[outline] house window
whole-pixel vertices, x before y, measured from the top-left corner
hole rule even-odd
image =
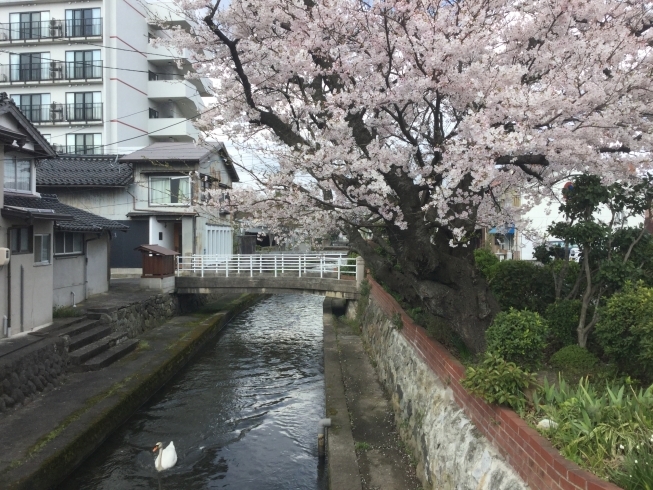
[[[54,240],[54,251],[55,255],[81,254],[83,251],[83,233],[61,232],[56,232]]]
[[[10,248],[12,254],[32,253],[32,227],[16,227],[14,228],[10,228]]]
[[[66,51],[66,75],[68,79],[97,79],[102,78],[102,63],[100,50],[87,50],[83,51]]]
[[[98,154],[102,154],[102,137],[101,133],[84,133],[80,134],[66,134],[66,146],[67,144],[66,152],[72,154],[83,154],[87,155]]]
[[[66,37],[89,37],[102,35],[102,19],[100,16],[100,8],[93,8],[91,9],[76,9],[66,10]]]
[[[21,95],[12,95],[11,97],[26,117],[33,123],[45,122],[50,120],[50,104],[51,98],[50,94],[25,94]]]
[[[32,53],[10,54],[10,81],[14,82],[19,81],[42,81],[52,79],[51,68],[51,57],[49,52],[43,52],[41,53]]]
[[[190,178],[186,176],[159,176],[155,177],[150,177],[150,205],[188,205],[190,201]]]
[[[101,92],[75,92],[66,94],[66,117],[68,121],[102,121],[102,105]]]
[[[41,235],[34,235],[34,260],[35,264],[50,264],[50,249],[51,235],[47,234]]]
[[[23,40],[38,39],[50,37],[50,32],[49,11],[42,12],[11,13],[9,16],[10,26],[10,30],[9,34],[11,40]]]
[[[21,159],[14,157],[12,158],[6,158],[4,161],[4,189],[11,191],[22,192],[31,192],[31,160],[27,159]]]

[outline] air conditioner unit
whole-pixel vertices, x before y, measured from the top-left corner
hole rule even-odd
[[[52,103],[50,106],[50,116],[52,120],[53,121],[57,122],[58,121],[63,121],[64,119],[64,115],[63,104]]]
[[[60,21],[53,19],[51,20],[50,21],[50,37],[54,38],[61,37],[62,35],[62,25]]]
[[[11,253],[9,248],[0,248],[0,266],[4,266],[10,262]]]

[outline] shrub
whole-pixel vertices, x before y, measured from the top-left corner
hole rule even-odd
[[[535,376],[521,369],[515,364],[511,362],[507,362],[502,358],[496,355],[486,354],[482,364],[477,367],[470,367],[466,369],[465,377],[460,383],[471,393],[481,397],[490,403],[494,403],[508,406],[516,410],[523,410],[527,400],[524,392],[531,386],[535,384]]]
[[[556,352],[551,358],[549,362],[553,367],[567,371],[588,373],[598,362],[600,360],[593,354],[587,350],[577,345],[569,345]]]
[[[612,296],[607,302],[601,313],[601,317],[595,331],[595,335],[605,354],[621,371],[648,379],[653,376],[653,288],[645,288],[642,282],[635,285],[628,283],[622,291]]]
[[[474,257],[476,266],[480,271],[486,279],[490,280],[493,276],[495,267],[500,263],[499,259],[496,256],[492,251],[486,248],[479,248],[474,251]]]
[[[542,314],[546,311],[547,306],[555,301],[555,290],[553,276],[548,268],[530,262],[515,260],[503,260],[493,268],[493,275],[490,281],[490,287],[500,305],[502,310],[506,311],[512,308],[519,310],[527,309]]]
[[[487,352],[503,357],[506,361],[513,362],[520,366],[528,368],[536,368],[541,363],[548,333],[548,327],[544,319],[537,313],[525,310],[519,311],[512,308],[508,311],[498,313],[492,324],[486,331]]]
[[[562,347],[572,345],[577,343],[577,329],[580,317],[580,312],[582,304],[580,300],[560,300],[548,306],[545,315],[550,331],[550,337],[553,344]]]

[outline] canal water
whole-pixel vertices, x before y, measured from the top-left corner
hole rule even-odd
[[[317,458],[317,421],[324,416],[324,397],[322,319],[322,298],[314,296],[279,296],[266,299],[238,317],[151,401],[133,416],[59,488],[65,489],[112,490],[159,489],[182,490],[215,488],[271,490],[306,489],[326,489],[326,475]],[[173,440],[179,458],[175,467],[159,474],[155,471],[152,449],[159,440],[166,446]]]

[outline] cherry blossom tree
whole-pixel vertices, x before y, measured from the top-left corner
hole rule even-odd
[[[470,247],[480,227],[520,222],[520,215],[502,205],[504,195],[523,195],[523,211],[550,195],[553,184],[583,171],[601,176],[604,183],[631,179],[650,164],[653,108],[652,6],[642,0],[447,0],[431,3],[420,0],[232,0],[226,8],[217,0],[176,0],[179,8],[192,20],[193,32],[174,31],[171,46],[192,51],[196,75],[216,79],[215,104],[197,123],[205,132],[218,128],[231,137],[266,142],[264,150],[276,163],[268,171],[253,173],[256,185],[232,194],[232,204],[279,233],[321,235],[337,228],[348,235],[352,247],[362,255],[375,278],[455,331],[473,351],[484,348],[484,333],[498,307],[481,276],[474,269]]]

